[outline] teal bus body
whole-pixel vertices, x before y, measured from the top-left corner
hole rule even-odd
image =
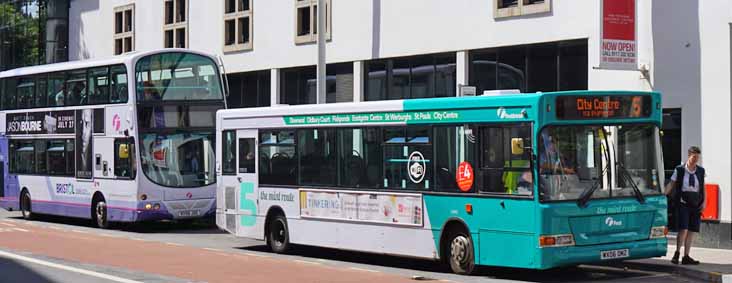
[[[515,199],[503,197],[488,197],[474,196],[466,197],[433,195],[425,196],[425,204],[430,212],[430,223],[446,223],[451,220],[463,221],[470,231],[475,248],[476,264],[485,265],[542,269],[586,263],[599,262],[600,251],[630,248],[631,255],[626,259],[655,257],[667,255],[667,238],[649,239],[650,227],[667,225],[667,208],[666,197],[662,195],[648,198],[645,204],[640,204],[634,199],[594,200],[585,208],[580,208],[573,202],[540,203],[538,199],[539,194],[535,185],[533,199]],[[408,100],[404,102],[405,111],[450,110],[473,109],[461,122],[500,122],[495,113],[501,107],[510,112],[526,112],[525,122],[532,122],[535,134],[548,125],[598,124],[598,120],[558,120],[552,110],[556,108],[553,103],[554,97],[566,95],[591,96],[616,95],[649,95],[652,100],[652,114],[646,118],[605,119],[602,124],[651,123],[660,127],[662,119],[661,109],[654,105],[660,104],[660,94],[656,92],[600,91],[570,91],[564,92],[492,97],[488,99],[483,97],[439,98],[434,99]],[[609,243],[596,240],[581,241],[577,239],[577,246],[537,248],[539,235],[569,234],[573,233],[592,233],[607,238]],[[603,231],[597,223],[602,221],[609,215],[621,215],[625,217],[624,225],[638,227],[646,233]],[[434,225],[433,230],[436,247],[440,246],[442,227]],[[464,207],[469,204],[473,206],[473,214],[467,213]],[[538,152],[537,143],[533,143],[533,152]],[[570,221],[582,217],[574,222],[570,230]],[[428,121],[422,123],[439,123],[439,121]]]
[[[539,194],[535,185],[532,199],[480,196],[453,196],[425,195],[425,204],[430,214],[430,223],[446,223],[451,220],[463,222],[468,228],[475,244],[476,264],[484,265],[542,269],[586,263],[599,262],[599,255],[602,250],[630,249],[631,255],[625,259],[659,257],[667,254],[667,238],[649,239],[650,227],[667,225],[667,198],[663,195],[649,197],[643,205],[631,198],[592,201],[586,208],[580,208],[573,201],[542,203],[538,200]],[[527,112],[524,121],[533,123],[534,133],[549,125],[597,124],[598,120],[559,120],[553,112],[553,99],[558,96],[571,95],[585,96],[622,95],[642,95],[652,97],[652,114],[646,118],[604,119],[602,124],[652,123],[660,128],[662,119],[662,110],[655,105],[660,105],[660,94],[656,92],[602,91],[569,91],[543,94],[524,94],[511,96],[445,98],[410,100],[404,102],[405,111],[454,110],[466,109],[467,115],[458,122],[501,122],[495,113],[499,107],[511,113]],[[567,234],[590,233],[606,238],[608,243],[599,242],[596,238],[582,242],[580,237],[575,246],[538,248],[538,236],[544,235]],[[623,216],[625,225],[639,228],[647,233],[603,231],[599,224],[609,215]],[[440,246],[442,227],[433,225],[435,245]],[[469,204],[473,206],[473,213],[467,213],[464,207]],[[439,123],[439,121],[417,121],[413,123]],[[533,143],[533,152],[538,152],[537,143]]]
[[[550,127],[594,125],[624,127],[635,125],[650,125],[657,135],[648,135],[649,141],[658,145],[658,132],[662,119],[660,93],[623,91],[568,91],[562,92],[403,100],[401,110],[374,111],[367,108],[348,111],[312,111],[308,113],[282,114],[283,123],[275,127],[311,128],[316,127],[360,127],[366,125],[458,125],[472,123],[483,125],[518,124],[531,124],[531,145],[533,182],[530,195],[496,194],[480,192],[475,188],[471,194],[443,193],[429,190],[405,192],[420,194],[423,202],[425,222],[420,227],[408,229],[427,229],[430,233],[433,247],[423,247],[427,252],[411,253],[380,251],[384,253],[411,255],[415,256],[428,254],[431,249],[435,259],[449,259],[449,227],[462,226],[466,228],[472,243],[475,265],[481,265],[541,269],[596,263],[620,259],[624,260],[665,256],[667,249],[666,228],[667,222],[667,199],[661,192],[663,168],[659,158],[648,156],[654,163],[652,192],[645,194],[643,202],[631,193],[624,197],[613,195],[615,187],[609,190],[610,197],[591,197],[583,207],[576,199],[558,200],[543,199],[543,193],[538,181],[540,174],[536,158],[542,151],[540,133]],[[557,97],[648,97],[648,113],[637,117],[590,119],[557,119]],[[271,209],[259,207],[258,221],[251,216],[241,216],[252,221],[251,226],[263,227],[269,223]],[[543,236],[557,236],[557,242],[561,235],[571,235],[571,243],[553,245],[542,242]],[[241,231],[226,226],[225,215],[221,212],[222,217],[216,220],[219,226],[239,235]],[[293,222],[290,233],[299,228],[298,217],[286,215],[288,220]],[[342,249],[376,251],[340,245]],[[363,120],[357,116],[365,113],[374,120]],[[610,143],[606,141],[606,146],[599,154],[609,151]],[[337,229],[347,230],[352,221]],[[338,189],[325,187],[316,189],[339,191]],[[295,203],[301,197],[302,191],[295,195]],[[408,239],[394,239],[385,241],[411,241]],[[272,126],[256,126],[263,128],[276,128]],[[395,192],[384,188],[380,191]],[[304,186],[292,187],[302,190]],[[376,190],[365,189],[366,193]],[[326,246],[330,244],[313,244]]]

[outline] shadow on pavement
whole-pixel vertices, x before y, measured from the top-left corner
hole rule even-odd
[[[0,276],[0,283],[30,282],[47,283],[57,282],[38,273],[25,265],[18,262],[12,259],[0,257],[0,269],[2,272],[2,276]]]
[[[472,276],[493,279],[541,282],[582,282],[600,280],[610,280],[643,276],[647,276],[648,272],[643,272],[606,267],[581,265],[577,267],[569,267],[541,270],[479,266]],[[294,246],[289,255],[317,259],[340,261],[391,268],[407,269],[428,272],[452,273],[448,266],[437,261],[368,253],[348,251],[329,248],[323,248],[307,246]],[[244,250],[271,253],[267,246],[263,245],[238,248]]]

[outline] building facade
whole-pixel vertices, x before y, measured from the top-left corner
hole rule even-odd
[[[706,223],[706,245],[732,247],[730,235],[732,216],[732,169],[730,64],[732,4],[723,0],[669,2],[660,0],[637,1],[635,14],[638,70],[611,70],[600,68],[602,2],[598,0],[399,0],[326,0],[326,36],[327,88],[326,103],[426,97],[456,96],[461,86],[475,86],[478,93],[495,89],[519,89],[526,92],[568,90],[654,90],[662,92],[664,112],[663,140],[665,165],[668,178],[672,169],[686,159],[686,147],[699,144],[703,151],[703,164],[707,169],[707,182],[720,185],[719,221]],[[229,107],[268,106],[278,104],[317,103],[315,80],[317,56],[316,0],[287,0],[267,1],[245,0],[123,0],[83,1],[71,1],[69,58],[73,60],[111,56],[122,53],[172,47],[188,48],[222,55],[231,89]]]
[[[0,0],[0,71],[20,67],[41,64],[61,62],[68,60],[68,32],[69,0]]]

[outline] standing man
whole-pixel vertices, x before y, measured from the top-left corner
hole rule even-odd
[[[690,264],[694,265],[699,264],[699,261],[695,260],[689,256],[692,241],[695,234],[699,232],[701,217],[701,212],[705,206],[704,182],[705,170],[697,164],[700,158],[701,150],[695,146],[691,146],[688,150],[688,158],[685,164],[680,165],[676,167],[669,183],[667,185],[665,189],[665,194],[670,196],[676,210],[676,221],[678,230],[676,250],[671,261],[674,265],[679,263],[679,252],[682,245],[684,246],[684,256],[680,264]]]

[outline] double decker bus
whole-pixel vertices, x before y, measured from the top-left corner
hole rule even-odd
[[[238,236],[264,240],[273,252],[285,252],[294,244],[298,244],[439,260],[446,262],[456,274],[470,274],[476,265],[540,269],[624,259],[650,258],[667,254],[666,199],[661,189],[664,180],[659,135],[661,120],[660,93],[648,92],[606,91],[574,91],[568,92],[493,95],[225,110],[217,112],[217,158],[219,162],[216,218],[218,227]]]
[[[0,73],[0,182],[0,205],[7,210],[20,210],[26,219],[38,213],[92,219],[96,226],[106,228],[112,222],[131,222],[168,219],[193,219],[215,214],[215,159],[214,148],[215,112],[225,107],[219,60],[207,54],[181,49],[164,49],[148,52],[137,52],[105,59],[70,62],[15,69]]]

